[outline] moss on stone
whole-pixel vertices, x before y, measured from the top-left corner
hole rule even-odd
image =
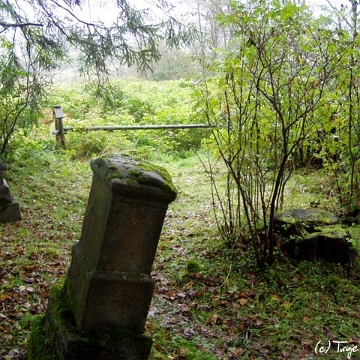
[[[135,177],[140,177],[141,175],[141,174],[138,170],[134,168],[135,169],[131,169],[128,171],[129,175],[131,175]]]
[[[45,315],[37,317],[32,324],[31,335],[28,344],[27,360],[44,360],[63,359],[63,352],[59,345],[58,332],[71,333],[77,340],[77,341],[88,345],[89,341],[88,338],[80,333],[76,330],[75,323],[69,300],[66,295],[64,284],[64,280],[53,286],[50,291],[49,305]]]
[[[167,170],[162,167],[143,160],[138,159],[122,155],[115,155],[112,157],[106,157],[93,160],[94,162],[101,161],[105,164],[107,164],[106,175],[108,181],[119,179],[120,180],[124,180],[124,184],[140,186],[155,186],[173,195],[174,199],[177,194],[177,190],[172,181],[171,177],[167,171]],[[113,161],[117,161],[122,158],[124,165],[124,169],[118,167],[111,162]]]
[[[124,175],[120,172],[118,170],[115,166],[110,166],[107,174],[107,178],[109,181],[113,179],[120,179],[124,178]]]
[[[279,221],[280,221],[287,224],[294,225],[296,224],[297,220],[292,216],[279,214],[278,217]]]
[[[315,231],[322,234],[327,235],[325,236],[330,237],[337,238],[342,237],[346,238],[347,236],[347,230],[342,227],[342,226],[338,224],[336,225],[320,226],[315,228]]]
[[[27,356],[27,360],[47,360],[52,358],[53,347],[46,334],[47,326],[45,319],[45,316],[37,316],[34,320],[32,324],[31,330],[31,334],[30,338],[28,342]]]
[[[173,183],[170,175],[166,169],[160,166],[156,165],[143,161],[139,161],[137,165],[143,170],[149,172],[154,172],[161,176],[164,180],[166,184],[171,190],[172,191],[177,194],[177,190],[174,184]]]
[[[55,317],[55,320],[60,330],[69,331],[69,330],[76,331],[76,327],[71,305],[71,301],[69,299],[66,294],[66,290],[64,286],[64,281],[62,283],[55,285],[51,288],[50,295],[52,305],[53,309],[53,313]]]
[[[71,309],[71,300],[67,294],[67,288],[71,286],[68,279],[52,287],[50,294],[49,305],[45,315],[36,317],[32,325],[31,335],[28,344],[27,360],[63,360],[67,358],[71,358],[79,360],[96,360],[100,354],[109,354],[108,360],[115,359],[142,359],[147,358],[141,354],[149,354],[151,347],[152,339],[144,334],[140,334],[128,329],[100,329],[93,333],[89,334],[82,333],[76,328],[73,313]],[[119,351],[124,353],[123,357],[119,355]]]

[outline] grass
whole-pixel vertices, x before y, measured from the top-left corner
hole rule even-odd
[[[212,209],[212,202],[208,181],[196,156],[178,159],[152,152],[146,159],[168,170],[179,192],[177,200],[170,205],[159,244],[152,275],[157,284],[146,326],[154,341],[151,354],[151,360],[170,359],[202,360],[223,359],[325,359],[359,358],[359,352],[350,353],[354,346],[360,346],[359,278],[356,274],[350,275],[339,265],[322,262],[309,262],[293,263],[278,253],[276,262],[271,268],[257,269],[252,248],[237,244],[230,249],[219,237]],[[34,316],[45,311],[51,286],[65,277],[69,264],[72,244],[79,238],[92,175],[88,159],[77,160],[67,153],[40,149],[30,142],[30,150],[25,146],[13,161],[6,176],[12,192],[20,202],[23,221],[1,225],[0,252],[0,332],[0,358],[5,359],[24,359],[27,341]],[[312,201],[322,199],[324,207],[334,207],[333,198],[322,189],[321,172],[306,174],[297,174],[286,193],[291,206],[307,206]],[[345,353],[339,354],[336,341],[346,341],[349,348]],[[329,340],[332,345],[325,355],[314,352],[328,345]]]

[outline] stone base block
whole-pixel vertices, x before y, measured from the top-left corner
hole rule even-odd
[[[97,273],[84,275],[86,267],[75,267],[73,266],[67,277],[65,288],[67,297],[72,299],[72,309],[75,319],[77,328],[81,331],[88,333],[105,328],[126,328],[136,333],[143,333],[154,290],[154,281],[149,275],[139,274],[117,273],[116,274],[106,273],[101,274]]]
[[[17,202],[13,202],[8,204],[0,206],[0,223],[6,223],[21,220],[22,218],[19,205]]]
[[[39,317],[33,325],[30,339],[28,345],[27,360],[123,360],[147,360],[150,354],[152,343],[151,338],[143,334],[136,334],[125,329],[112,330],[108,332],[104,331],[100,333],[87,334],[79,332],[76,328],[74,318],[69,306],[64,292],[61,287],[56,286],[52,291],[47,310],[45,316]]]

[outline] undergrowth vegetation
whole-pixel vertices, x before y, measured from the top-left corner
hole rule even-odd
[[[169,206],[152,273],[156,286],[146,328],[153,338],[151,360],[180,359],[192,360],[233,359],[320,359],[358,358],[355,347],[360,346],[359,278],[356,270],[351,272],[339,265],[322,262],[292,262],[276,249],[276,261],[272,266],[258,267],[253,247],[243,237],[230,241],[219,235],[213,207],[219,205],[214,203],[208,178],[199,159],[205,155],[200,148],[201,141],[207,134],[202,130],[184,130],[172,135],[165,131],[67,133],[65,150],[56,147],[53,131],[52,115],[50,110],[39,126],[28,133],[18,133],[10,145],[16,149],[8,159],[9,169],[5,176],[14,195],[20,203],[23,221],[1,225],[0,252],[0,358],[5,359],[24,359],[31,325],[35,316],[45,311],[51,287],[65,277],[70,262],[71,246],[80,238],[82,222],[92,178],[89,162],[92,157],[118,152],[139,156],[168,169],[179,192],[178,198]],[[131,97],[137,97],[143,115],[133,114],[130,106],[124,105],[111,121],[117,124],[126,124],[152,120],[160,123],[195,122],[181,106],[193,106],[185,96],[182,100],[180,93],[164,90],[166,83],[123,84],[132,90]],[[338,202],[332,193],[331,182],[320,169],[295,172],[285,191],[286,204],[290,207],[308,207],[313,201],[326,209],[336,209]],[[101,100],[97,106],[90,103],[94,97],[76,90],[56,93],[50,103],[63,106],[66,126],[81,126],[98,123],[109,125],[107,112],[102,114]],[[219,190],[226,190],[226,169],[220,165],[213,170],[219,181]],[[162,92],[163,101],[156,106],[151,96],[157,99],[156,91]],[[123,104],[129,104],[129,91],[119,101]],[[178,82],[178,86],[186,92],[190,90],[186,84]],[[147,86],[151,86],[152,91],[142,93]],[[197,148],[198,156],[190,151]]]
[[[156,281],[156,289],[146,328],[154,339],[151,359],[295,359],[314,357],[316,344],[320,341],[325,345],[329,341],[349,341],[352,347],[358,344],[359,323],[358,290],[359,282],[357,276],[349,277],[345,270],[339,266],[319,262],[294,264],[282,258],[273,267],[258,271],[251,247],[236,246],[230,247],[217,236],[207,181],[197,157],[169,161],[166,157],[158,158],[156,162],[168,168],[179,191],[179,197],[169,208],[152,274]],[[20,199],[23,221],[2,226],[0,298],[2,304],[1,325],[2,335],[1,354],[4,359],[22,359],[24,354],[33,316],[45,310],[50,287],[65,276],[70,259],[71,245],[80,237],[81,225],[91,180],[91,172],[87,162],[72,161],[64,155],[46,152],[40,157],[34,152],[26,158],[27,167],[19,160],[7,174],[13,193]],[[309,179],[304,177],[301,185],[309,198],[320,195],[307,186]],[[331,359],[339,358],[334,344],[327,357]]]
[[[65,114],[64,127],[74,129],[66,134],[66,146],[74,157],[88,156],[106,151],[115,152],[125,152],[144,157],[153,152],[173,153],[180,157],[185,157],[192,149],[200,147],[202,140],[206,134],[203,129],[170,129],[138,131],[92,132],[81,132],[77,131],[90,126],[170,125],[182,125],[198,123],[194,110],[195,104],[191,98],[192,84],[185,80],[161,82],[119,80],[111,83],[100,90],[95,90],[89,85],[67,88],[59,88],[48,99],[48,106],[61,105]]]

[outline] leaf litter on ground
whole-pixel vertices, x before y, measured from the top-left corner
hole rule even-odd
[[[156,283],[156,287],[146,326],[154,341],[150,359],[316,359],[316,346],[319,342],[344,341],[350,346],[360,346],[360,329],[359,280],[356,275],[350,276],[341,266],[321,262],[294,264],[279,255],[277,263],[271,268],[257,269],[251,247],[237,246],[230,248],[218,237],[211,206],[212,202],[208,183],[197,158],[193,157],[186,160],[168,162],[164,165],[170,172],[179,191],[178,199],[170,206],[164,225],[152,273]],[[88,164],[71,163],[60,158],[49,174],[49,167],[33,166],[36,172],[30,176],[24,171],[20,171],[14,166],[9,183],[21,206],[23,221],[1,225],[0,248],[0,354],[2,359],[25,359],[26,344],[34,317],[45,312],[51,286],[66,276],[72,245],[80,236],[82,220],[91,181],[91,172]],[[327,359],[339,359],[335,344],[327,354]],[[62,191],[54,191],[54,180],[60,182]],[[360,353],[353,353],[351,358],[357,359]]]

